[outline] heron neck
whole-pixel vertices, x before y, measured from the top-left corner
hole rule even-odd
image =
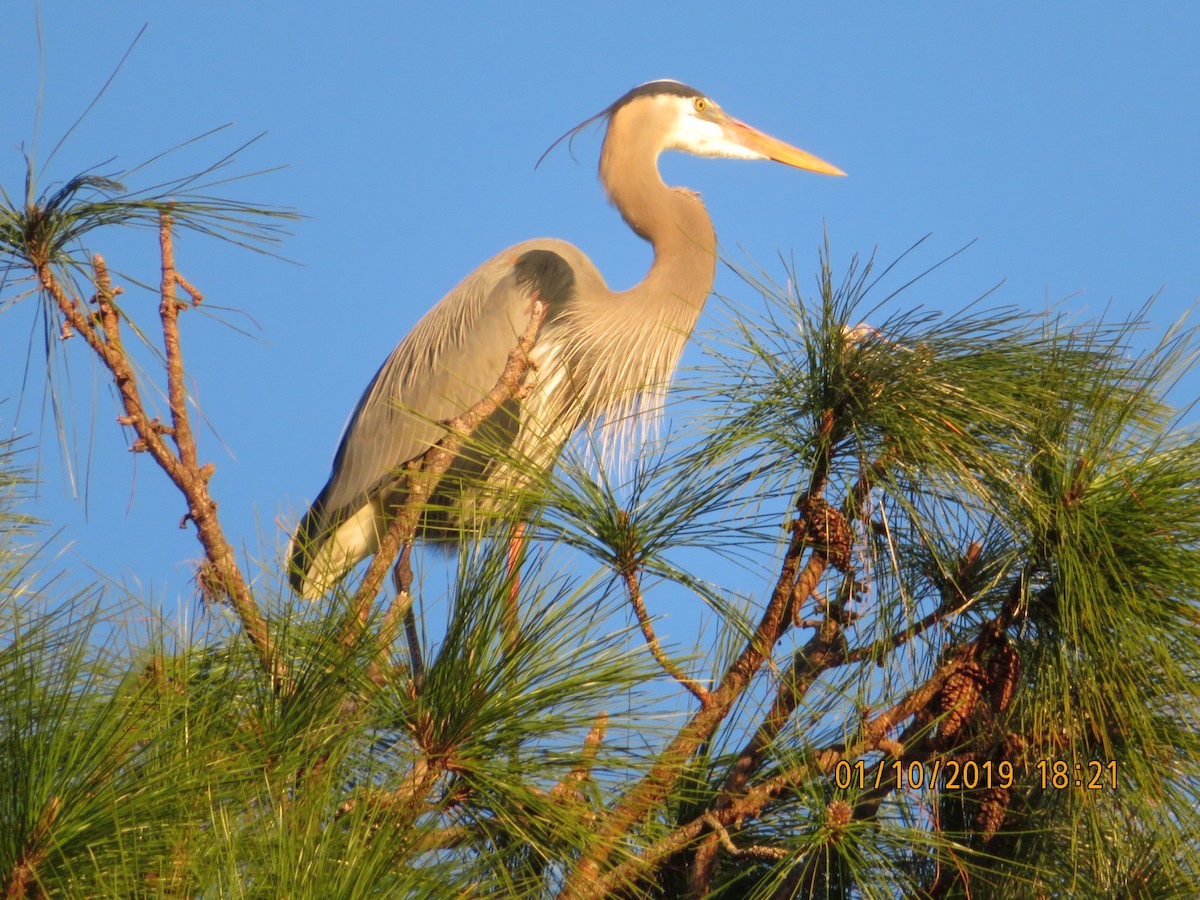
[[[659,309],[674,298],[682,305],[670,304],[674,315],[668,316],[685,330],[691,330],[710,291],[715,277],[716,238],[711,219],[698,195],[686,189],[666,186],[659,175],[654,152],[614,154],[606,147],[601,164],[601,176],[611,200],[633,231],[651,243],[655,254],[652,266],[643,281],[620,296],[647,301]],[[647,308],[646,313],[653,314],[653,309]]]

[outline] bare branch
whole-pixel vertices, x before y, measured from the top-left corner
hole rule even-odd
[[[48,261],[39,263],[35,269],[41,288],[55,302],[65,325],[82,337],[111,375],[124,409],[119,421],[134,430],[132,449],[147,452],[182,493],[188,506],[185,518],[195,524],[198,538],[212,567],[206,570],[205,583],[225,594],[230,600],[265,671],[271,674],[278,690],[286,685],[287,668],[279,659],[263,617],[238,566],[232,546],[226,540],[216,512],[217,506],[207,488],[214,469],[212,464],[198,465],[183,388],[182,361],[173,297],[174,276],[159,311],[163,314],[164,344],[168,358],[168,390],[174,427],[168,429],[149,414],[141,395],[138,376],[120,339],[120,312],[112,301],[122,289],[113,286],[102,256],[93,257],[94,278],[97,289],[94,301],[99,310],[94,317],[85,313],[80,304],[69,297]],[[168,273],[174,273],[169,217],[162,218],[160,234],[165,287]],[[164,439],[167,434],[173,437],[181,453],[174,452]]]
[[[607,730],[608,714],[602,711],[597,717],[592,727],[585,738],[580,763],[559,781],[550,792],[552,796],[573,796],[577,794],[576,787],[590,777],[590,770]]]
[[[651,620],[644,602],[639,579],[636,571],[628,570],[621,574],[625,583],[628,597],[637,617],[646,642],[653,655],[663,669],[691,693],[706,707],[715,703],[712,693],[696,680],[689,677],[677,666],[669,658],[662,649],[653,629]]]
[[[788,852],[785,848],[765,846],[754,846],[739,848],[734,844],[725,827],[710,811],[703,817],[706,824],[714,830],[721,847],[735,857],[745,857],[775,861],[784,859],[788,856]]]
[[[164,212],[160,217],[159,233],[161,257],[160,317],[163,330],[163,344],[166,356],[167,393],[174,430],[174,439],[183,465],[194,470],[197,466],[197,450],[186,406],[187,396],[178,325],[179,312],[182,305],[176,297],[177,274],[175,268],[171,227],[173,219]]]

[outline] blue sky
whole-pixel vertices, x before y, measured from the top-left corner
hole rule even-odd
[[[813,273],[825,232],[840,264],[856,253],[890,260],[926,234],[933,234],[907,271],[910,276],[971,241],[975,245],[905,297],[950,312],[999,284],[993,302],[1037,310],[1054,303],[1081,318],[1132,313],[1158,292],[1150,319],[1164,329],[1200,300],[1200,5],[1185,3],[896,4],[892,3],[346,3],[314,13],[280,2],[75,3],[42,2],[40,53],[32,3],[10,4],[0,42],[9,66],[0,126],[0,179],[10,193],[21,190],[23,145],[41,163],[94,96],[144,24],[148,29],[110,88],[49,162],[42,186],[93,166],[105,173],[129,167],[208,128],[232,122],[230,130],[157,164],[144,180],[188,173],[264,131],[242,157],[241,170],[287,167],[234,188],[242,198],[296,207],[305,216],[282,249],[293,265],[188,236],[178,241],[178,267],[236,324],[254,333],[250,339],[198,315],[185,317],[185,347],[204,410],[224,445],[206,433],[201,453],[218,467],[212,486],[232,541],[252,554],[280,539],[275,520],[296,517],[323,483],[344,418],[380,362],[425,310],[476,265],[517,240],[538,236],[566,237],[589,253],[614,287],[629,286],[644,273],[650,254],[606,204],[594,174],[600,134],[592,130],[534,170],[534,161],[556,137],[636,84],[662,76],[679,79],[710,93],[728,112],[844,168],[848,179],[825,178],[770,164],[665,156],[663,176],[704,194],[725,253],[782,277],[779,253]],[[27,301],[6,312],[0,429],[40,443],[40,501],[28,510],[60,526],[61,563],[83,581],[90,567],[170,604],[192,602],[190,579],[199,549],[191,532],[175,530],[183,505],[157,469],[126,451],[112,402],[79,344],[66,347],[79,430],[62,453],[35,390],[18,406],[34,305]],[[117,268],[153,280],[154,236],[96,234],[94,245]],[[722,271],[716,289],[753,306],[761,301],[731,273]],[[1200,394],[1200,378],[1188,377],[1175,397],[1183,404]]]

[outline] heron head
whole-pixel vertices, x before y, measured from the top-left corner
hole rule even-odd
[[[661,150],[679,150],[700,156],[742,159],[769,159],[794,167],[829,175],[845,175],[843,171],[813,155],[777,139],[729,115],[714,101],[694,88],[672,81],[656,81],[635,88],[614,104],[610,115],[616,117],[622,108],[636,108],[655,122],[660,133]]]
[[[538,164],[563,140],[571,140],[588,125],[598,121],[608,121],[611,129],[620,120],[632,120],[629,129],[615,129],[637,135],[651,143],[655,154],[664,150],[679,150],[701,156],[743,159],[769,159],[791,166],[828,175],[845,175],[842,170],[802,150],[770,136],[725,113],[718,104],[696,89],[677,81],[662,79],[639,85],[556,140],[539,159]]]

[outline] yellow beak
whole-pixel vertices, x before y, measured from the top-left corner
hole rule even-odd
[[[827,175],[844,176],[845,172],[813,155],[768,135],[737,119],[726,117],[723,123],[727,136],[730,140],[767,158],[787,165]]]

